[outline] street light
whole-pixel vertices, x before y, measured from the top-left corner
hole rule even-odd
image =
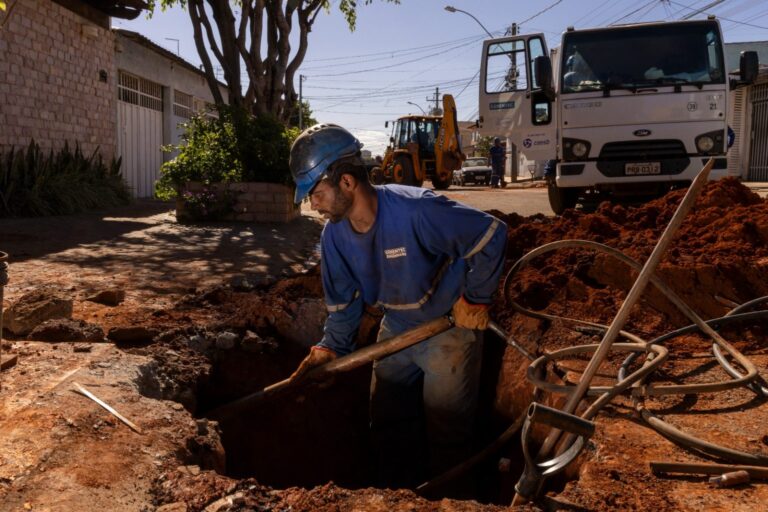
[[[447,11],[452,13],[459,12],[463,13],[469,16],[477,22],[483,29],[487,33],[490,38],[495,37],[491,33],[475,16],[468,12],[460,9],[458,9],[449,5],[444,8]]]
[[[421,107],[417,104],[413,102],[409,101],[408,100],[407,104],[413,105],[419,108],[424,115],[426,115],[426,113],[422,107]]]

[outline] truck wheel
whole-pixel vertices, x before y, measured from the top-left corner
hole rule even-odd
[[[370,175],[371,182],[376,185],[384,184],[385,180],[384,172],[382,168],[378,166],[372,168]]]
[[[395,183],[404,185],[419,186],[416,182],[415,177],[412,160],[408,157],[403,155],[396,157],[393,168],[393,178]]]
[[[432,184],[436,190],[444,190],[449,188],[451,184],[451,179],[452,178],[448,177],[444,180],[439,178],[436,174],[432,179]]]
[[[576,188],[562,188],[557,186],[554,180],[548,181],[548,195],[550,206],[555,214],[560,215],[567,209],[575,207],[578,200],[580,189]]]

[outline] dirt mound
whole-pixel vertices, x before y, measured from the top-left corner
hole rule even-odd
[[[718,316],[728,311],[719,298],[739,303],[768,292],[768,203],[732,177],[707,184],[676,235],[658,270],[659,275],[695,309],[704,316]],[[507,257],[513,262],[535,247],[562,239],[584,239],[606,244],[644,263],[650,254],[686,192],[679,190],[639,207],[633,208],[605,202],[593,214],[570,210],[558,218],[535,217],[524,219],[516,215],[502,216],[508,225]],[[568,309],[569,316],[604,322],[613,317],[625,291],[629,289],[636,276],[626,266],[608,257],[583,250],[562,250],[541,256],[515,277],[514,294],[523,306],[541,310],[554,303],[559,303],[558,313]],[[680,314],[656,292],[648,291],[645,300],[664,316],[633,324],[641,332],[648,332],[649,323],[661,329],[682,321]]]

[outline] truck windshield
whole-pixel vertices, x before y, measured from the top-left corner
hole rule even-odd
[[[703,22],[624,27],[612,29],[565,33],[563,40],[563,49],[561,71],[561,93],[571,93],[598,90],[643,88],[682,84],[701,85],[725,82],[722,46],[718,25],[714,22]]]

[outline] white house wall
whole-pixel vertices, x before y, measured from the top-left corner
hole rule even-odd
[[[162,85],[162,98],[161,127],[162,135],[160,139],[160,145],[178,144],[184,131],[183,124],[189,119],[174,114],[173,101],[175,91],[180,91],[206,103],[213,103],[213,97],[203,74],[126,36],[117,29],[115,48],[116,69]],[[124,136],[128,133],[136,133],[137,127],[118,126],[117,131],[123,135],[119,150],[124,151],[146,151],[153,155],[140,154],[134,155],[121,154],[124,161],[139,162],[154,166],[156,149],[149,146],[159,139],[155,136],[143,140],[142,144],[134,145],[126,144],[131,140],[138,140]],[[144,172],[147,176],[133,176],[133,183],[138,184],[133,192],[136,197],[148,197],[152,195],[147,184],[154,181],[159,174],[159,169],[145,168]],[[146,121],[145,116],[139,116],[134,113],[126,115],[136,109],[123,109],[119,112],[125,115],[121,118],[133,122]],[[162,153],[158,166],[176,156],[171,153]],[[222,96],[226,97],[226,89],[221,85]],[[151,124],[155,127],[155,120]]]

